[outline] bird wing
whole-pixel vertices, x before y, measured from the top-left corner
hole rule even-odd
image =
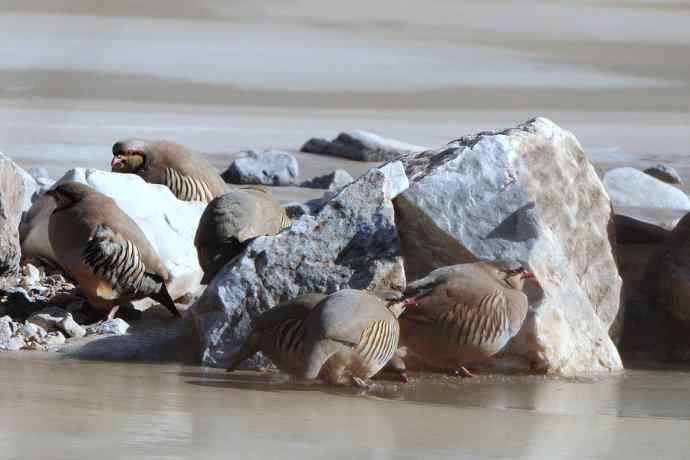
[[[185,201],[199,201],[207,203],[213,199],[213,195],[208,184],[203,180],[198,177],[184,174],[176,168],[172,167],[167,167],[164,171],[164,180],[165,184],[173,193],[179,199]]]
[[[147,275],[161,278],[157,274],[148,273],[141,252],[134,242],[124,237],[106,225],[101,224],[96,227],[92,237],[85,246],[82,255],[83,262],[96,274],[108,281],[116,291],[126,294],[132,294],[139,291],[146,279]]]
[[[307,294],[282,303],[266,311],[253,321],[252,326],[253,330],[267,330],[289,319],[304,319],[311,310],[320,302],[328,296],[325,294],[315,294]]]

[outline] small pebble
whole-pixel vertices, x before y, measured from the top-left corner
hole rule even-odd
[[[126,334],[129,328],[129,324],[123,320],[119,318],[115,318],[115,319],[91,326],[86,328],[86,335],[100,334],[109,335],[122,335]]]

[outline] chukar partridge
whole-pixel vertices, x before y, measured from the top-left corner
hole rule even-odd
[[[301,348],[304,337],[304,320],[312,309],[328,295],[324,294],[307,294],[280,304],[264,313],[252,322],[252,331],[243,345],[231,359],[228,369],[229,373],[234,370],[244,361],[259,351],[263,352],[280,370],[293,374],[297,374],[304,368],[304,363]]]
[[[202,284],[208,284],[223,267],[229,261],[244,250],[248,240],[264,235],[274,235],[291,224],[284,209],[271,195],[267,190],[261,187],[243,187],[213,199],[206,208],[200,220],[195,237],[195,244],[200,265],[204,272]]]
[[[113,172],[137,174],[149,183],[161,184],[167,186],[178,199],[185,201],[200,201],[208,203],[214,198],[226,192],[227,188],[225,183],[218,173],[203,157],[190,151],[183,146],[172,142],[164,141],[150,141],[139,139],[129,139],[114,143],[112,148],[113,158],[111,162],[111,168]]]
[[[462,365],[483,360],[501,350],[520,329],[528,311],[528,298],[522,291],[524,281],[535,277],[518,263],[510,261],[487,261],[445,267],[432,271],[429,275],[408,285],[404,296],[415,296],[417,307],[408,311],[400,319],[402,345],[406,346],[430,365],[440,368],[463,372],[468,376],[472,376]]]
[[[113,318],[120,304],[139,299],[149,297],[161,303],[175,316],[180,316],[166,288],[166,283],[169,279],[169,273],[137,224],[122,211],[112,199],[83,184],[72,182],[66,182],[45,193],[56,199],[57,206],[50,217],[49,226],[49,239],[57,260],[78,284],[92,305],[98,309],[109,312],[108,317]]]
[[[398,318],[406,307],[414,305],[414,300],[397,299],[385,301],[372,293],[357,290],[345,289],[331,295],[316,306],[304,321],[304,337],[303,353],[305,364],[301,376],[308,379],[320,378],[330,383],[341,385],[346,384],[354,384],[358,386],[367,386],[366,381],[380,371],[394,356],[398,347],[399,329]]]

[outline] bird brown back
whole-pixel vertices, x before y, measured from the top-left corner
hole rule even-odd
[[[174,314],[179,315],[164,286],[171,276],[137,224],[122,211],[112,199],[83,184],[67,182],[48,192],[58,200],[58,206],[51,216],[49,224],[50,241],[58,261],[78,282],[89,298],[97,307],[110,308],[124,302],[149,296],[163,303]]]
[[[217,171],[202,157],[181,145],[167,141],[150,141],[138,139],[129,139],[113,144],[113,155],[112,170],[116,172],[133,173],[138,175],[148,182],[167,186],[178,199],[185,201],[200,201],[208,203],[215,197],[219,196],[226,192],[228,188]]]
[[[405,294],[416,297],[417,307],[405,313],[401,318],[402,342],[430,363],[442,367],[456,368],[464,363],[484,359],[498,352],[519,331],[528,309],[527,297],[508,282],[493,265],[480,262],[454,266],[436,270],[424,278],[410,284]]]
[[[207,284],[222,268],[229,261],[243,251],[249,240],[259,236],[276,234],[290,224],[283,207],[266,191],[254,188],[242,188],[225,194],[212,200],[204,211],[198,225],[195,240],[200,265],[204,271],[204,277],[202,283]]]

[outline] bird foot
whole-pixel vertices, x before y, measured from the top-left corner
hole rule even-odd
[[[374,386],[372,384],[359,377],[353,376],[352,375],[351,379],[353,386],[357,387],[357,388],[369,390]]]

